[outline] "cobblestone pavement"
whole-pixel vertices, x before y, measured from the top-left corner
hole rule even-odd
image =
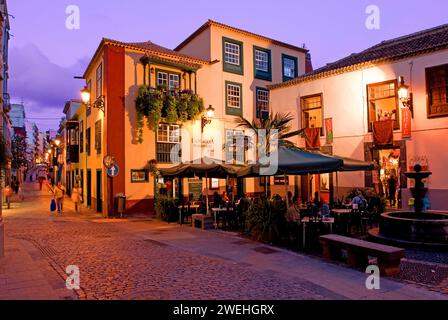
[[[81,288],[73,294],[61,292],[60,286],[61,282],[57,282],[58,294],[46,298],[73,299],[249,299],[334,299],[357,298],[414,298],[439,299],[445,297],[392,281],[386,282],[385,289],[373,296],[364,286],[365,275],[357,271],[278,250],[251,250],[252,242],[214,232],[193,231],[188,227],[180,227],[149,220],[121,220],[105,219],[86,210],[80,215],[75,214],[66,199],[67,213],[57,217],[51,217],[48,212],[50,198],[46,193],[29,189],[26,200],[13,210],[4,212],[6,224],[6,240],[25,243],[33,247],[46,262],[64,283],[66,265],[77,265],[80,269]],[[222,247],[222,251],[211,254],[207,250],[208,244]],[[294,272],[283,272],[288,263],[295,268]],[[0,298],[8,298],[6,294],[0,291]],[[318,279],[317,271],[325,273]],[[264,247],[255,243],[255,249]],[[280,266],[280,254],[283,260]],[[343,279],[351,279],[352,283]]]

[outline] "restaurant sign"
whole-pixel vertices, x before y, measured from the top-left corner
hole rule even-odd
[[[411,112],[409,108],[403,108],[402,111],[402,139],[410,139],[411,137]]]
[[[325,120],[326,144],[332,144],[333,142],[333,129],[332,118],[328,118],[326,119]]]

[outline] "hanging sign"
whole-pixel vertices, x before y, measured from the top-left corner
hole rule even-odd
[[[402,139],[410,139],[411,137],[411,110],[410,112],[409,108],[403,108],[402,111]]]
[[[325,122],[326,138],[326,144],[332,144],[333,142],[333,129],[332,118],[327,118],[326,120],[325,118]]]

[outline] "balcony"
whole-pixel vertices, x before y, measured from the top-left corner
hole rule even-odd
[[[79,142],[79,122],[77,121],[67,121],[66,124],[67,146],[66,144],[66,162],[69,163],[79,163],[79,153],[80,149]]]
[[[67,146],[66,155],[66,159],[67,163],[79,163],[79,145],[69,145]]]

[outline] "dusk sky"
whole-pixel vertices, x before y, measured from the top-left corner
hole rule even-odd
[[[125,41],[151,41],[172,49],[205,22],[210,19],[296,45],[301,46],[305,43],[312,55],[313,64],[315,68],[362,50],[381,41],[443,24],[448,23],[448,2],[444,0],[341,0],[337,1],[323,0],[306,1],[280,0],[272,1],[256,0],[197,1],[109,0],[42,0],[38,1],[20,0],[8,0],[9,13],[16,18],[11,18],[10,65],[9,90],[14,103],[23,100],[26,107],[27,116],[42,129],[57,128],[65,101],[79,98],[79,91],[83,85],[83,81],[72,79],[77,75],[82,75],[102,37]],[[68,30],[65,25],[67,16],[66,9],[68,5],[77,5],[80,10],[80,30]],[[370,30],[364,25],[368,15],[365,11],[368,5],[376,5],[380,10],[380,30]]]

